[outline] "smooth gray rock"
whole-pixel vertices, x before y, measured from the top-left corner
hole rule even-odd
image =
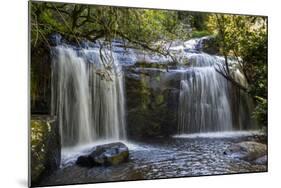
[[[244,160],[249,162],[253,162],[258,159],[266,155],[267,153],[267,146],[264,144],[252,141],[245,141],[247,142],[242,142],[234,144],[227,148],[224,152],[225,155],[228,155],[232,157]],[[261,160],[262,159],[258,160],[261,161]]]
[[[79,156],[76,162],[77,165],[85,167],[102,166],[102,165],[106,166],[117,165],[119,164],[127,161],[129,157],[129,152],[128,147],[124,144],[120,142],[115,142],[117,143],[113,143],[101,145],[94,147],[91,152],[87,155]]]
[[[266,165],[268,160],[267,155],[264,155],[264,156],[257,158],[254,162],[254,164],[261,165]]]

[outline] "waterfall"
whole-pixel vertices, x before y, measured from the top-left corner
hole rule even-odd
[[[228,87],[227,81],[222,76],[217,74],[216,70],[212,67],[207,67],[201,68],[196,67],[189,71],[184,73],[180,85],[179,120],[179,132],[198,132],[221,131],[232,130],[232,122],[230,102],[228,99],[229,98]]]
[[[126,137],[125,128],[125,111],[124,82],[123,73],[117,59],[113,56],[113,61],[105,67],[104,62],[101,61],[100,52],[98,48],[87,48],[79,49],[65,45],[60,45],[52,48],[52,52],[53,56],[52,63],[52,114],[57,116],[58,122],[60,129],[61,141],[62,147],[75,146],[90,143],[97,140],[104,139],[123,139]]]
[[[250,97],[245,93],[236,88],[220,74],[216,70],[219,66],[223,66],[223,58],[221,57],[211,55],[198,51],[194,47],[198,48],[197,42],[201,45],[199,40],[191,40],[190,44],[187,42],[188,51],[184,54],[187,59],[190,66],[182,71],[182,77],[180,83],[180,91],[178,111],[178,130],[179,134],[190,133],[215,132],[252,129],[256,127],[255,121],[251,117],[251,113],[253,110],[253,104]],[[236,68],[236,71],[232,71],[235,80],[244,85],[246,84],[245,78]],[[230,61],[231,64],[235,64],[235,61]]]

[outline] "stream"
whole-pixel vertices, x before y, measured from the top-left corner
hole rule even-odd
[[[267,170],[267,165],[255,165],[248,162],[224,155],[223,151],[233,143],[244,141],[255,140],[261,136],[259,132],[241,131],[239,132],[213,133],[211,134],[192,134],[179,136],[175,136],[169,139],[148,139],[144,141],[124,142],[129,148],[130,156],[128,162],[115,166],[103,167],[85,168],[74,165],[74,158],[70,155],[63,159],[65,163],[63,167],[41,181],[41,185],[49,185],[72,184],[90,182],[100,182],[134,180],[153,179],[179,177],[187,177],[207,175],[216,175],[255,172],[263,172]]]

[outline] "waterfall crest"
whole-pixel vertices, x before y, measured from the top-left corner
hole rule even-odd
[[[62,147],[66,147],[86,144],[99,139],[123,139],[126,137],[125,128],[126,122],[125,117],[124,79],[122,71],[117,60],[113,55],[113,61],[108,65],[112,68],[107,68],[101,60],[99,48],[76,49],[70,46],[60,45],[52,49],[53,58],[52,63],[52,114],[57,116],[60,129]],[[101,75],[106,72],[107,78]]]

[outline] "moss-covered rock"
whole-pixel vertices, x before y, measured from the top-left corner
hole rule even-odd
[[[32,185],[33,185],[39,182],[41,178],[44,174],[48,174],[58,168],[60,164],[61,153],[59,133],[59,130],[54,120],[49,117],[45,116],[33,116],[31,120],[31,181]]]

